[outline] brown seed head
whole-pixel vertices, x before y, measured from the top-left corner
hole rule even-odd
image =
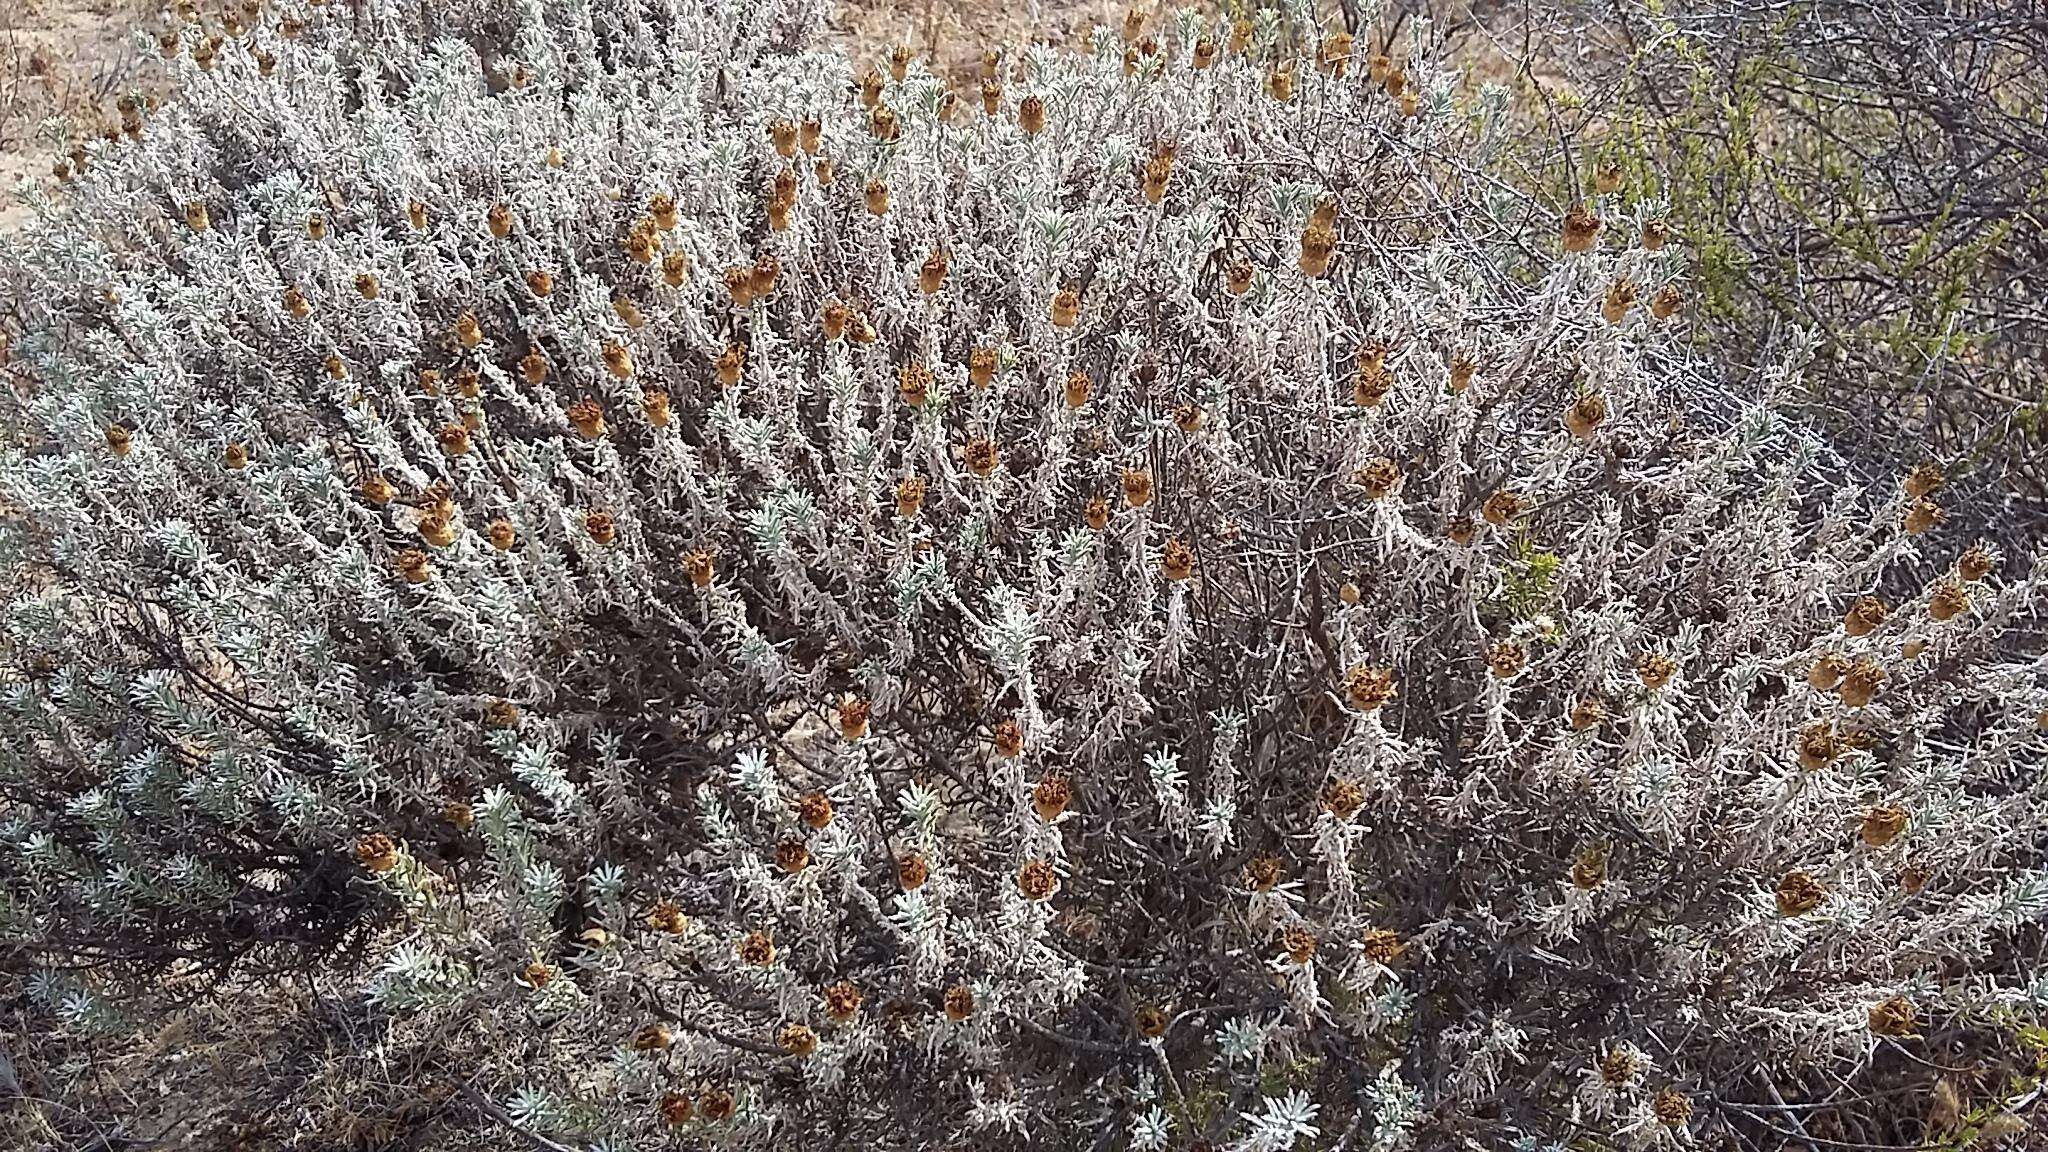
[[[906,891],[913,891],[922,887],[929,879],[929,866],[923,855],[916,853],[909,853],[897,860],[897,870],[899,886]]]
[[[1602,887],[1607,882],[1609,857],[1607,848],[1599,844],[1583,849],[1573,862],[1570,872],[1572,883],[1579,889],[1589,891]]]
[[[1347,696],[1352,706],[1362,711],[1371,712],[1383,706],[1395,697],[1397,689],[1395,678],[1390,669],[1361,665],[1352,666],[1346,674],[1345,683]]]
[[[1000,757],[1015,758],[1022,753],[1024,742],[1024,731],[1021,723],[1016,718],[1006,718],[995,724],[992,735],[995,750]]]
[[[1859,831],[1860,838],[1865,845],[1874,848],[1880,848],[1892,843],[1905,829],[1908,822],[1908,814],[1904,808],[1896,804],[1886,803],[1873,806],[1865,812]]]
[[[934,380],[932,373],[922,364],[914,361],[904,365],[899,374],[899,395],[906,404],[914,408],[921,408],[927,400]]]
[[[698,1101],[698,1111],[705,1121],[712,1123],[719,1123],[731,1118],[736,1113],[736,1099],[730,1091],[722,1088],[707,1091]]]
[[[1652,1110],[1658,1121],[1666,1126],[1675,1128],[1684,1126],[1691,1116],[1692,1104],[1688,1096],[1674,1088],[1666,1088],[1658,1093],[1653,1101]]]
[[[693,586],[700,589],[709,587],[715,579],[715,562],[712,553],[707,550],[697,549],[686,555],[683,564],[685,573]]]
[[[1026,899],[1036,902],[1041,902],[1050,898],[1058,888],[1058,876],[1052,865],[1044,860],[1032,860],[1021,867],[1016,878],[1019,890]]]
[[[807,846],[802,841],[794,839],[786,839],[778,843],[774,853],[775,864],[784,872],[792,874],[802,871],[810,863],[810,854]]]
[[[662,898],[655,903],[647,915],[646,921],[652,929],[671,935],[680,935],[687,929],[687,920],[677,905],[667,898]]]
[[[1841,750],[1841,746],[1831,725],[1824,720],[1810,725],[1800,731],[1795,741],[1797,754],[1801,768],[1807,771],[1818,771],[1834,760]]]
[[[1984,580],[1996,567],[1998,558],[1996,550],[1986,543],[1980,542],[1971,546],[1958,560],[1957,571],[1963,580],[1973,582]]]
[[[1503,639],[1490,644],[1484,654],[1490,673],[1497,679],[1511,679],[1527,665],[1527,652],[1523,645],[1515,641]]]
[[[605,434],[606,426],[603,410],[593,398],[585,396],[570,405],[565,414],[580,435],[587,439],[596,440]]]
[[[1939,582],[1930,596],[1929,616],[1936,621],[1947,621],[1968,611],[1971,605],[1969,595],[1960,581],[1950,578]]]
[[[1914,1003],[1906,996],[1894,996],[1870,1007],[1868,1014],[1868,1027],[1871,1034],[1889,1037],[1906,1037],[1912,1035],[1917,1025],[1917,1016]]]
[[[398,864],[398,847],[394,840],[386,834],[380,832],[366,834],[358,839],[354,846],[354,856],[359,864],[368,871],[380,873],[389,871]]]
[[[975,1000],[971,989],[963,984],[956,984],[948,989],[944,997],[944,1008],[948,1019],[956,1022],[963,1021],[973,1014],[975,1007]]]
[[[745,934],[737,945],[737,955],[742,962],[753,967],[769,967],[774,963],[776,955],[775,947],[771,939],[766,933],[756,930]]]
[[[854,741],[861,739],[867,732],[870,717],[871,705],[863,699],[850,697],[838,704],[836,716],[838,726],[845,740]]]
[[[1172,581],[1183,581],[1189,579],[1194,573],[1196,558],[1191,548],[1179,539],[1169,539],[1161,551],[1160,571],[1165,578]]]
[[[899,480],[896,489],[897,510],[900,517],[907,519],[916,518],[920,513],[926,494],[926,482],[922,477],[910,476]]]
[[[1055,294],[1051,304],[1050,319],[1053,326],[1061,328],[1071,328],[1077,323],[1080,304],[1080,294],[1072,287],[1064,288]]]
[[[1406,945],[1393,930],[1379,927],[1366,929],[1361,938],[1361,955],[1369,962],[1381,965],[1390,965],[1404,953]]]
[[[994,439],[987,437],[977,437],[969,442],[964,453],[964,461],[969,469],[977,476],[986,477],[993,473],[1000,464],[1000,454]]]
[[[1845,676],[1840,687],[1840,698],[1845,705],[1858,708],[1867,706],[1886,678],[1885,670],[1875,661],[1867,658],[1856,662]]]
[[[822,792],[812,792],[803,796],[798,803],[798,815],[804,824],[813,829],[822,829],[830,825],[834,817],[834,809],[830,798]]]
[[[1808,678],[1810,686],[1819,691],[1831,691],[1837,687],[1852,666],[1852,661],[1841,653],[1830,651],[1822,654],[1810,668]]]
[[[1399,465],[1390,458],[1382,456],[1371,460],[1354,474],[1354,482],[1364,489],[1368,497],[1375,500],[1388,498],[1396,494],[1402,486],[1403,476]]]
[[[1562,229],[1564,250],[1568,252],[1585,252],[1593,247],[1601,222],[1585,204],[1574,205],[1565,218]]]
[[[827,1014],[834,1022],[843,1024],[852,1020],[858,1013],[864,997],[855,985],[846,981],[839,981],[825,988],[822,995]]]
[[[1777,909],[1783,917],[1797,917],[1812,911],[1819,906],[1826,896],[1826,891],[1817,881],[1804,871],[1795,870],[1787,873],[1778,883],[1774,891],[1774,897]]]
[[[813,1054],[818,1046],[818,1039],[815,1032],[809,1026],[793,1022],[782,1026],[777,1035],[778,1044],[786,1053],[799,1058],[807,1057]]]
[[[1361,808],[1365,799],[1362,789],[1355,783],[1347,779],[1339,778],[1330,783],[1324,791],[1323,809],[1341,820],[1347,820]]]
[[[1488,523],[1502,528],[1525,511],[1528,505],[1524,498],[1512,490],[1502,489],[1491,494],[1482,506],[1481,515]]]
[[[1638,677],[1645,687],[1654,690],[1662,689],[1668,684],[1677,670],[1676,661],[1661,652],[1646,652],[1639,656],[1635,666]]]
[[[1063,775],[1053,774],[1042,778],[1034,788],[1032,800],[1035,811],[1042,820],[1050,822],[1056,819],[1066,810],[1072,799],[1072,789],[1070,781]]]

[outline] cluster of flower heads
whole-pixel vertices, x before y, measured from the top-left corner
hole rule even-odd
[[[1796,354],[1751,398],[1730,397],[1686,335],[1685,257],[1665,220],[1601,171],[1572,205],[1529,203],[1487,168],[1512,120],[1501,90],[1466,91],[1416,21],[1398,42],[1323,30],[1303,4],[1236,21],[1140,10],[1078,51],[989,51],[977,87],[954,89],[905,48],[872,65],[807,51],[814,5],[526,0],[507,13],[285,5],[175,21],[159,41],[185,96],[68,157],[27,241],[6,254],[9,405],[26,434],[0,467],[13,602],[6,624],[4,914],[53,967],[37,988],[72,1027],[113,1027],[158,970],[346,949],[393,1042],[468,1028],[499,1037],[465,1074],[491,1101],[478,1122],[629,1148],[679,1133],[750,1148],[798,1132],[898,1147],[919,1139],[1281,1149],[1315,1137],[1392,1150],[1450,1138],[1650,1146],[1748,1127],[1782,1084],[1872,1082],[1929,1038],[1991,1034],[2048,997],[2003,956],[2048,907],[2039,762],[2048,748],[2040,554],[1954,537],[1932,468],[1863,486],[1768,402],[1797,379]],[[65,942],[90,938],[143,974],[132,986],[59,975]]]

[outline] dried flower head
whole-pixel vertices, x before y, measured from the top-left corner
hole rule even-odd
[[[412,584],[425,584],[434,577],[434,567],[426,558],[426,554],[417,547],[409,547],[404,551],[397,552],[397,573]]]
[[[1905,829],[1908,822],[1908,814],[1904,808],[1896,804],[1886,803],[1873,806],[1866,811],[1860,824],[1859,835],[1864,844],[1873,848],[1880,848],[1892,843]]]
[[[741,962],[750,966],[766,968],[774,964],[776,956],[776,950],[772,940],[765,932],[755,930],[747,933],[741,938],[736,947],[736,953]]]
[[[1635,668],[1639,681],[1647,688],[1654,691],[1666,687],[1677,670],[1677,663],[1673,658],[1660,652],[1645,652],[1637,658]]]
[[[846,981],[840,981],[826,987],[821,994],[827,1015],[833,1022],[843,1024],[849,1022],[857,1016],[863,1000],[862,992],[853,984]]]
[[[1971,602],[1968,593],[1960,581],[1951,578],[1940,581],[1931,593],[1929,603],[1929,616],[1936,621],[1948,621],[1970,610]]]
[[[1608,408],[1604,396],[1597,392],[1589,392],[1580,396],[1567,410],[1564,417],[1564,424],[1572,435],[1581,440],[1590,440],[1608,416]]]
[[[1024,731],[1020,722],[1015,717],[1002,719],[994,727],[992,735],[995,750],[1000,757],[1013,758],[1021,755],[1024,744]]]
[[[1338,243],[1334,230],[1326,226],[1312,224],[1302,232],[1298,262],[1299,270],[1308,278],[1319,278],[1327,274]]]
[[[1847,707],[1858,708],[1868,705],[1887,677],[1883,668],[1873,659],[1865,658],[1853,664],[1840,685],[1840,698]]]
[[[1584,849],[1576,856],[1570,870],[1570,876],[1574,886],[1581,890],[1589,891],[1598,889],[1606,884],[1608,875],[1609,852],[1605,845],[1592,845]]]
[[[1072,788],[1069,779],[1065,775],[1053,774],[1042,778],[1034,788],[1032,796],[1033,807],[1040,819],[1050,823],[1065,812],[1072,799]]]
[[[1501,489],[1491,494],[1482,505],[1481,515],[1488,523],[1497,527],[1503,527],[1521,515],[1528,508],[1528,502],[1519,494],[1509,489]]]
[[[1675,1088],[1667,1088],[1660,1091],[1654,1098],[1652,1105],[1653,1114],[1661,1124],[1673,1128],[1682,1127],[1689,1121],[1693,1107],[1690,1098]]]
[[[777,1033],[777,1044],[789,1055],[800,1058],[807,1057],[815,1053],[818,1046],[818,1039],[815,1031],[805,1024],[792,1022],[783,1026]]]
[[[778,843],[774,852],[774,862],[784,873],[793,874],[803,871],[810,863],[811,855],[807,845],[799,839],[785,839]]]
[[[897,860],[897,877],[899,886],[906,891],[914,891],[922,888],[929,878],[930,874],[929,866],[924,856],[913,852],[905,855]]]
[[[1392,670],[1360,664],[1352,667],[1346,674],[1345,685],[1347,696],[1352,706],[1362,711],[1369,712],[1376,710],[1392,700],[1396,694],[1396,683]]]
[[[357,863],[368,871],[379,873],[390,871],[398,864],[398,848],[396,842],[389,836],[383,833],[369,833],[359,838],[354,845],[354,855]]]
[[[647,914],[646,921],[650,928],[663,933],[673,935],[683,934],[687,928],[687,919],[676,904],[667,898],[662,898],[655,903]]]
[[[740,341],[726,345],[715,363],[715,369],[718,380],[722,386],[730,387],[739,383],[746,361],[747,352],[746,345]]]
[[[1826,897],[1826,891],[1819,882],[1804,871],[1795,870],[1787,873],[1780,879],[1774,891],[1775,904],[1780,915],[1787,917],[1801,916],[1816,909]]]
[[[830,798],[822,792],[810,792],[799,799],[797,806],[797,815],[804,824],[813,829],[822,829],[831,824],[834,816],[834,809]]]
[[[1870,1007],[1868,1014],[1868,1029],[1874,1035],[1899,1038],[1912,1035],[1917,1025],[1917,1015],[1913,1001],[1905,996],[1893,996]]]
[[[593,440],[603,437],[607,429],[603,409],[593,398],[585,396],[570,405],[565,412],[566,417],[583,438]]]
[[[1369,928],[1361,935],[1360,954],[1367,962],[1384,966],[1393,964],[1404,953],[1406,946],[1395,931],[1382,927]]]
[[[1636,1051],[1626,1046],[1616,1046],[1609,1049],[1602,1058],[1599,1065],[1599,1072],[1603,1081],[1611,1088],[1620,1088],[1632,1084],[1644,1071],[1644,1061]]]
[[[1327,785],[1324,791],[1322,803],[1323,809],[1341,820],[1349,820],[1362,806],[1365,799],[1363,791],[1356,783],[1344,778],[1338,778]]]
[[[895,492],[898,515],[905,519],[914,519],[920,514],[926,494],[926,482],[922,477],[908,476],[898,481]]]
[[[1838,686],[1852,666],[1852,661],[1846,656],[1838,652],[1830,651],[1822,654],[1809,669],[1808,680],[1810,686],[1819,691],[1832,691]]]
[[[849,697],[837,706],[837,725],[843,738],[851,742],[861,740],[867,732],[870,717],[871,705],[865,700]]]
[[[1400,490],[1403,480],[1403,474],[1398,464],[1390,458],[1382,456],[1372,459],[1355,473],[1354,482],[1364,489],[1368,497],[1376,500],[1391,497]]]
[[[1179,539],[1169,539],[1162,549],[1160,559],[1160,572],[1169,581],[1183,581],[1192,577],[1196,563],[1195,555],[1190,547]]]
[[[1796,751],[1801,768],[1808,771],[1816,771],[1825,767],[1834,760],[1842,749],[1831,724],[1821,721],[1810,725],[1800,731],[1796,739]]]
[[[1283,930],[1281,937],[1281,947],[1295,965],[1305,965],[1312,959],[1317,949],[1318,942],[1314,933],[1303,925],[1294,925]]]
[[[1586,252],[1592,248],[1601,224],[1599,219],[1585,204],[1577,204],[1566,214],[1562,229],[1564,251],[1573,253]]]
[[[698,1113],[707,1122],[716,1124],[731,1119],[737,1108],[737,1101],[731,1092],[721,1087],[707,1091],[698,1100]]]
[[[710,587],[715,578],[715,562],[712,553],[707,550],[697,549],[684,556],[683,565],[686,576],[694,587],[701,589]]]
[[[1527,652],[1523,645],[1515,641],[1505,639],[1494,642],[1487,647],[1484,656],[1491,675],[1497,679],[1505,680],[1513,678],[1527,665]]]
[[[1905,514],[1902,523],[1904,530],[1910,535],[1921,535],[1931,530],[1945,519],[1945,512],[1930,500],[1924,498],[1914,501]]]
[[[1957,573],[1964,581],[1975,582],[1983,580],[1995,570],[1998,562],[1998,551],[1986,543],[1980,542],[1973,545],[1962,554],[1957,563]]]
[[[1017,876],[1018,889],[1026,899],[1036,902],[1046,901],[1056,892],[1059,884],[1058,875],[1051,864],[1042,860],[1031,860],[1021,867]]]
[[[976,437],[968,442],[964,451],[963,460],[969,470],[979,477],[987,477],[996,471],[1002,461],[994,438],[988,437]]]
[[[1050,310],[1051,323],[1057,328],[1072,328],[1078,320],[1080,304],[1080,293],[1073,288],[1069,287],[1060,290],[1053,298]]]
[[[929,397],[934,380],[933,375],[923,364],[913,361],[902,366],[899,377],[899,395],[905,404],[914,408],[921,408]]]

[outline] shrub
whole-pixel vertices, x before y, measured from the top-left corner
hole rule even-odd
[[[1938,521],[1938,475],[1867,491],[1771,400],[1798,386],[1798,354],[1738,402],[1688,340],[1681,253],[1605,195],[1547,214],[1489,178],[1509,125],[1498,90],[1462,106],[1420,23],[1395,60],[1287,34],[1307,13],[1231,27],[1188,17],[991,62],[984,90],[953,97],[906,54],[871,71],[807,50],[809,6],[525,3],[499,25],[355,26],[327,8],[173,44],[186,93],[128,147],[103,149],[6,262],[16,446],[6,458],[5,924],[44,1020],[112,1036],[195,988],[267,973],[337,986],[421,1095],[541,1145],[655,1146],[665,1130],[719,1145],[1190,1147],[1650,1146],[1800,1125],[1782,1097],[1917,1084],[1929,1052],[1998,1044],[2048,996],[2028,972],[2042,912],[2040,556],[1976,548]]]
[[[1790,8],[1761,4],[1548,5],[1528,11],[1528,20],[1556,36],[1550,56],[1580,90],[1601,94],[1576,110],[1588,131],[1582,176],[1609,164],[1623,173],[1628,194],[1660,199],[1696,257],[1701,316],[1723,354],[1738,365],[1767,362],[1788,328],[1812,328],[1823,334],[1801,400],[1844,450],[1871,461],[1934,459],[1946,464],[1973,516],[1991,517],[2016,507],[2039,522],[2048,510],[2048,387],[2038,311],[2039,271],[2048,251],[2039,222],[2048,208],[2048,150],[2039,143],[2048,107],[2048,28],[1989,3],[1869,7],[1823,0]]]

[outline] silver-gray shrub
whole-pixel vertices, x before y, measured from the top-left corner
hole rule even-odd
[[[1798,386],[1802,344],[1739,398],[1688,334],[1686,257],[1648,206],[1531,204],[1488,168],[1513,120],[1499,89],[1468,94],[1417,24],[1386,61],[1276,10],[1243,31],[1176,13],[1077,51],[1014,52],[954,96],[915,59],[865,107],[858,65],[814,48],[815,5],[523,2],[502,13],[284,7],[241,31],[187,26],[172,47],[184,96],[90,156],[7,253],[6,624],[0,916],[42,1022],[116,1035],[192,988],[319,976],[367,1011],[382,1045],[434,1044],[468,1116],[562,1146],[781,1145],[1123,1147],[1651,1147],[1710,1137],[1771,1146],[1827,1091],[1887,1093],[1948,1053],[1991,1050],[2039,1015],[2044,775],[2041,552],[1976,548],[1940,519],[1937,475],[1858,480],[1772,402]]]

